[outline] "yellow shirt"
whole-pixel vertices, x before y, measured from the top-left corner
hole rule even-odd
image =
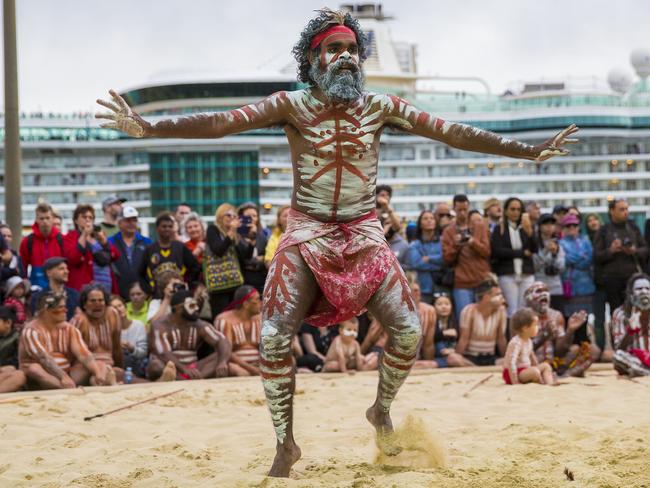
[[[270,236],[266,247],[265,254],[264,258],[265,262],[270,262],[273,258],[278,247],[281,238],[283,233],[278,226],[272,232],[271,236]]]

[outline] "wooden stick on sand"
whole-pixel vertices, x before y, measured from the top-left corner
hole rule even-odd
[[[490,374],[484,378],[474,385],[466,392],[463,395],[463,397],[468,397],[471,392],[479,387],[488,381],[492,378],[493,374]]]
[[[158,399],[173,395],[184,390],[185,389],[180,389],[171,392],[155,396],[147,399],[118,408],[107,412],[84,418],[84,421],[89,421],[95,418],[106,416],[117,412],[135,407],[135,406],[154,401]]]

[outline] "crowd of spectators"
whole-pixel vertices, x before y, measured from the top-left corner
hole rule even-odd
[[[0,392],[24,388],[65,388],[77,386],[260,374],[261,297],[268,268],[287,224],[289,207],[279,208],[274,226],[264,228],[256,204],[220,205],[209,225],[187,203],[155,217],[155,241],[141,234],[138,210],[116,195],[102,201],[102,219],[99,223],[92,205],[78,204],[68,231],[63,232],[61,219],[47,202],[37,205],[31,233],[15,240],[8,225],[0,225],[0,283],[3,303],[0,307]],[[648,245],[639,229],[629,218],[627,201],[611,200],[607,224],[595,213],[584,217],[576,207],[555,206],[551,213],[541,213],[539,204],[512,197],[502,203],[493,197],[476,210],[466,195],[455,195],[450,205],[443,201],[411,222],[400,218],[391,206],[392,188],[381,184],[377,189],[376,212],[391,250],[407,274],[423,328],[423,339],[415,367],[428,368],[503,365],[506,383],[534,381],[545,383],[562,374],[582,375],[593,361],[614,361],[617,370],[634,375],[649,372],[648,334],[650,286],[647,275]],[[292,346],[298,372],[376,370],[387,336],[379,322],[367,313],[333,327],[320,329],[303,323]]]

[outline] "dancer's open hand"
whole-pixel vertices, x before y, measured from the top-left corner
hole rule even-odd
[[[563,156],[569,154],[569,150],[564,148],[563,145],[568,144],[573,144],[579,142],[579,139],[569,138],[572,135],[576,133],[579,129],[575,124],[571,124],[552,138],[538,146],[540,152],[535,161],[539,162],[544,161],[554,156]]]
[[[97,103],[112,111],[105,113],[98,113],[94,116],[99,119],[107,119],[112,121],[101,125],[102,128],[107,128],[121,131],[133,137],[140,138],[144,137],[146,130],[150,125],[129,107],[125,100],[112,89],[108,91],[112,98],[112,101],[106,101],[101,99],[97,99]]]

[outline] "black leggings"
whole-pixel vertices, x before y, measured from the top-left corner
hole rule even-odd
[[[297,359],[297,367],[306,367],[313,371],[318,372],[322,369],[323,365],[323,361],[319,357],[314,354],[307,353]]]

